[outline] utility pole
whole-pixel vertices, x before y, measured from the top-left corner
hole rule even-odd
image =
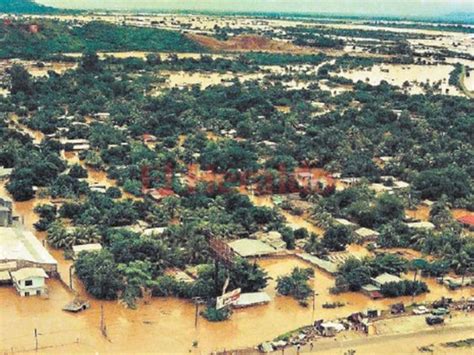
[[[199,305],[196,301],[195,306],[195,328],[197,328],[198,322],[198,315],[199,309],[198,311]]]
[[[312,301],[313,299],[312,308],[312,322],[314,322],[315,310],[315,299],[318,294],[314,291],[313,290]]]
[[[35,343],[35,351],[38,351],[39,344],[38,343],[38,333],[37,328],[34,329]]]
[[[197,329],[198,324],[199,308],[199,304],[201,304],[203,302],[201,297],[193,297],[193,300],[195,304],[195,322],[194,320],[195,329]]]
[[[218,274],[219,276],[219,262],[217,258],[215,260],[215,276],[214,274],[215,280],[215,289],[216,295],[218,295],[220,290],[219,289]]]
[[[72,271],[74,267],[74,264],[69,267],[69,286],[72,291],[73,289],[73,284],[72,275]]]
[[[100,323],[100,327],[102,334],[106,339],[107,337],[107,332],[106,327],[104,313],[104,309],[102,304],[101,306],[101,310]]]

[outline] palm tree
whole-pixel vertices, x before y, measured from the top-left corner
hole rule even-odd
[[[427,265],[428,267],[428,263],[426,260],[422,259],[413,259],[410,264],[410,268],[414,269],[414,279],[413,281],[415,282],[417,277],[418,271],[421,270],[426,269]]]
[[[464,251],[460,251],[460,252],[454,255],[452,259],[451,265],[456,272],[456,273],[461,274],[462,274],[462,278],[461,283],[463,285],[467,269],[472,265],[473,260],[471,260],[470,256]]]

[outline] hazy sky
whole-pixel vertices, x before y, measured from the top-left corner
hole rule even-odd
[[[81,9],[108,9],[113,10],[124,9],[128,10],[133,9],[202,10],[233,11],[271,11],[294,12],[330,13],[349,14],[385,15],[400,16],[435,16],[455,12],[474,13],[474,0],[37,0],[38,3],[59,7]]]

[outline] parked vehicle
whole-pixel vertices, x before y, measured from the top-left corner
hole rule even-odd
[[[443,324],[444,322],[444,318],[441,316],[434,316],[430,315],[425,318],[426,322],[428,325],[432,325]]]
[[[414,308],[412,312],[412,313],[416,315],[420,315],[429,313],[429,309],[424,306],[419,306],[415,308]]]
[[[74,299],[73,301],[63,307],[64,312],[65,311],[72,312],[76,313],[87,309],[90,308],[90,304],[89,301],[80,299]]]
[[[437,308],[432,310],[432,315],[439,316],[445,315],[450,313],[449,309],[440,307],[442,308]]]

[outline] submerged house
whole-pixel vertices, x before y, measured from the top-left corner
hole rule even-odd
[[[392,282],[399,282],[403,281],[397,276],[391,274],[385,273],[382,274],[372,279],[371,279],[374,285],[378,286],[376,287],[381,287],[385,284]]]
[[[44,270],[40,268],[24,268],[17,271],[11,272],[11,275],[13,283],[18,292],[22,297],[27,296],[38,295],[42,295],[46,294],[47,289],[45,281],[48,276]]]

